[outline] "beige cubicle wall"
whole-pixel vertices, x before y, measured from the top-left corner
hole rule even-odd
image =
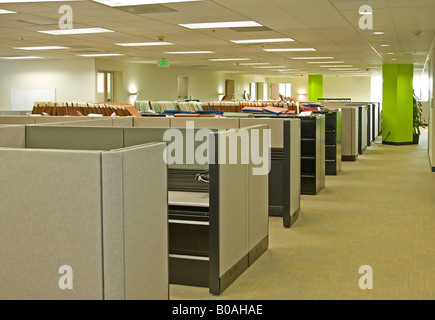
[[[0,203],[2,222],[0,226],[0,257],[8,257],[0,260],[0,299],[7,300],[23,299],[42,300],[110,300],[117,299],[138,300],[169,299],[168,285],[166,167],[162,162],[160,155],[166,146],[162,142],[106,151],[88,150],[68,150],[59,148],[64,140],[59,136],[60,141],[48,146],[46,140],[38,150],[38,141],[29,137],[33,129],[44,130],[35,126],[27,132],[27,140],[32,140],[31,149],[21,148],[23,141],[10,148],[6,148],[0,143]],[[146,160],[147,166],[140,165]]]
[[[179,254],[169,255],[169,275],[174,268],[178,273],[177,265],[182,264],[181,277],[185,284],[196,285],[195,280],[202,273],[207,279],[206,283],[212,294],[219,294],[225,289],[268,248],[268,175],[253,176],[251,170],[260,166],[251,162],[246,164],[212,163],[212,166],[197,163],[166,165],[162,158],[167,149],[162,148],[153,152],[154,159],[167,170],[202,172],[209,169],[212,178],[207,192],[209,200],[206,211],[209,210],[211,219],[208,223],[208,235],[203,240],[209,243],[209,256],[198,259],[199,271],[191,274],[191,278],[182,273],[193,271],[182,263],[192,264],[192,255],[184,256]],[[58,149],[100,151],[104,155],[114,149],[128,150],[138,145],[157,142],[165,142],[164,135],[168,128],[147,128],[95,126],[82,126],[77,122],[72,125],[26,125],[26,147],[37,150]],[[144,187],[151,188],[148,182],[155,184],[157,180],[168,181],[166,177],[143,178],[139,176],[134,180],[143,184],[136,193],[132,188],[122,193],[140,200],[145,192]],[[134,178],[134,171],[144,167],[152,171],[154,166],[145,155],[140,161],[130,163],[131,177]],[[101,172],[113,172],[110,181],[122,182],[124,178],[120,176],[117,169],[106,166]],[[227,132],[217,132],[210,130],[210,142],[215,135],[230,134],[232,139],[237,140],[237,129]],[[167,211],[169,186],[165,186],[165,190],[153,195],[157,199],[164,197]],[[203,194],[204,190],[197,192],[193,179],[187,183],[194,185],[185,195],[189,197],[199,193]],[[261,125],[245,129],[249,132],[254,129],[264,132],[268,125]],[[119,206],[119,202],[109,197],[103,198],[110,202],[109,208]],[[169,237],[170,242],[173,237],[169,231],[167,238],[158,237],[159,241],[167,243]],[[137,246],[147,246],[147,241],[134,243]],[[187,239],[193,236],[191,232],[183,235]],[[168,211],[163,214],[168,225]],[[235,237],[244,241],[227,241]],[[269,145],[267,139],[263,148],[269,149]],[[186,136],[187,129],[178,129]],[[166,257],[171,253],[170,248],[166,250]],[[243,147],[238,143],[237,152]],[[197,141],[195,148],[203,144]],[[159,227],[155,227],[154,232],[159,232]],[[184,149],[186,138],[182,142]],[[109,190],[117,189],[116,185]],[[113,257],[112,262],[118,261]],[[92,170],[99,171],[98,167]],[[189,221],[181,223],[186,225]]]
[[[25,146],[25,126],[19,125],[10,125],[0,124],[0,147],[20,148],[24,148]]]

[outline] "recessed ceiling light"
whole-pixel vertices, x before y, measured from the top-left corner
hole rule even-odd
[[[1,59],[10,60],[16,60],[33,59],[39,59],[42,57],[32,56],[17,56],[15,57],[1,57]]]
[[[334,57],[293,57],[290,59],[299,60],[303,60],[318,59],[334,59]]]
[[[114,43],[115,45],[122,46],[130,47],[141,46],[160,46],[169,45],[173,45],[173,43],[165,42],[144,42],[142,43]]]
[[[398,60],[395,58],[390,59],[393,61],[394,61]]]
[[[238,44],[245,44],[264,43],[272,43],[287,42],[291,42],[296,40],[289,38],[276,38],[274,39],[259,39],[241,40],[231,40],[229,41]]]
[[[244,66],[249,66],[264,65],[270,65],[270,63],[241,63],[237,65]]]
[[[258,66],[253,68],[264,69],[281,69],[287,67],[285,66]]]
[[[390,52],[386,54],[390,55],[394,55],[394,53],[392,52]]]
[[[257,27],[262,26],[262,25],[254,21],[236,21],[234,22],[226,22],[204,23],[199,23],[183,24],[179,24],[180,26],[192,29],[223,28],[234,28],[253,27]]]
[[[102,54],[82,54],[78,56],[87,57],[106,57],[119,56],[123,56],[123,54],[113,53],[106,53]]]
[[[380,31],[378,32],[373,32],[374,35],[382,35],[385,33]]]
[[[310,61],[306,63],[310,64],[333,64],[346,63],[343,61]]]
[[[80,0],[1,0],[0,3],[20,3],[43,2],[58,2],[75,1],[82,1]]]
[[[353,65],[322,65],[318,67],[325,68],[340,68],[353,67]]]
[[[360,69],[358,68],[331,68],[328,70],[335,71],[355,71]]]
[[[213,53],[215,52],[209,51],[180,51],[178,52],[165,52],[168,54],[206,54]]]
[[[388,47],[391,45],[387,44],[383,44],[379,46],[383,47]]]
[[[313,51],[317,51],[316,49],[312,48],[284,48],[282,49],[263,49],[264,51],[271,52],[304,52]]]
[[[0,14],[10,14],[17,13],[17,12],[6,10],[0,9]]]
[[[182,2],[203,1],[201,0],[94,0],[92,1],[97,2],[111,7],[130,6],[147,5],[154,4],[175,3]]]
[[[251,59],[245,58],[228,58],[226,59],[209,59],[209,61],[219,62],[222,61],[246,61]]]
[[[102,28],[81,28],[77,29],[66,29],[52,30],[38,31],[38,32],[47,34],[56,35],[71,35],[84,34],[105,33],[110,32],[114,32],[114,31]]]
[[[34,47],[14,47],[14,49],[23,50],[51,50],[66,49],[70,49],[69,47],[57,46],[36,46]]]

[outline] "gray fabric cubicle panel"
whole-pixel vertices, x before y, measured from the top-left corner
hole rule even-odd
[[[219,201],[218,205],[219,211],[219,276],[223,276],[228,271],[243,258],[248,254],[248,192],[246,188],[248,179],[249,164],[232,164],[219,162]],[[238,135],[235,131],[230,131],[223,133],[217,133],[218,141]],[[226,147],[226,153],[229,154],[229,145],[227,142]],[[219,153],[223,152],[219,146],[219,142],[215,143],[219,149]]]
[[[0,147],[13,148],[24,148],[25,146],[25,126],[18,126],[10,125],[12,126],[4,125],[0,125]]]
[[[209,164],[201,164],[197,163],[194,156],[193,163],[187,163],[186,158],[186,148],[187,140],[186,138],[187,130],[183,129],[173,128],[124,128],[124,143],[125,147],[154,142],[164,142],[164,136],[165,132],[169,129],[177,130],[180,134],[180,139],[182,136],[182,141],[176,141],[180,143],[175,145],[178,146],[183,150],[183,163],[179,164],[170,164],[168,167],[171,169],[178,169],[207,170]],[[205,143],[204,141],[194,141],[193,150],[196,151],[198,147]],[[175,140],[170,140],[172,141],[165,142],[169,145],[174,146]],[[193,130],[193,135],[197,135],[196,134],[198,130]],[[161,155],[163,162],[163,151]]]
[[[161,157],[166,144],[160,143],[122,149],[103,153],[103,201],[104,215],[103,219],[104,227],[105,299],[149,300],[169,299],[168,269],[167,169]]]
[[[100,166],[101,156],[98,152],[29,150],[1,149],[0,154],[0,221],[0,284],[0,299],[103,299],[103,268],[101,238],[101,173]],[[60,290],[59,281],[62,276],[59,272],[59,268],[65,265],[71,266],[73,273],[73,290]],[[55,184],[52,177],[56,177]]]
[[[110,128],[80,127],[48,126],[26,126],[26,148],[47,149],[69,149],[92,150],[110,150],[122,148],[124,145],[123,128]]]
[[[133,125],[134,127],[163,128],[169,128],[171,125],[171,118],[167,117],[145,117],[139,118],[137,117],[133,119]]]
[[[115,127],[133,127],[133,122],[135,118],[136,117],[112,117],[112,126]],[[104,118],[106,118],[105,116]]]
[[[255,125],[264,124],[268,125],[271,132],[271,148],[283,148],[283,123],[284,119],[262,118],[240,118],[240,126],[241,128]],[[292,119],[287,119],[287,121],[292,121]]]
[[[290,213],[294,213],[300,209],[301,191],[301,130],[301,119],[294,119],[289,122],[290,124],[290,136],[289,138],[291,142],[290,145],[290,192]]]
[[[240,123],[238,118],[213,118],[203,117],[205,118],[197,117],[175,117],[171,119],[171,127],[176,128],[186,128],[186,122],[193,122],[195,128],[210,128],[223,129],[238,128],[240,127]]]
[[[248,210],[248,250],[250,251],[269,235],[269,218],[268,211],[269,199],[268,195],[269,191],[269,184],[268,169],[262,174],[256,174],[253,170],[259,167],[251,162],[248,167],[247,186]],[[261,154],[263,151],[263,146],[269,151],[270,146],[269,145],[270,141],[266,140],[266,145],[264,146],[264,139],[263,141],[264,130],[269,128],[268,125],[259,125],[244,128],[249,131],[250,140],[252,141],[252,130],[259,130],[259,149]],[[270,165],[270,157],[268,161]]]
[[[19,124],[23,125],[28,124],[35,124],[36,122],[36,118],[38,117],[24,116],[0,116],[0,124]]]
[[[108,118],[102,118],[101,116],[101,118],[85,120],[61,122],[63,126],[68,127],[66,126],[85,127],[112,127],[113,125],[112,119]]]

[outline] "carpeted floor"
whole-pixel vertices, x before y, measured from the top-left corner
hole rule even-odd
[[[183,300],[220,299],[233,300],[285,300],[374,299],[400,300],[419,299],[435,299],[435,174],[431,170],[427,154],[427,131],[423,130],[419,145],[399,146],[382,145],[377,139],[356,162],[342,162],[342,172],[337,176],[326,176],[326,188],[315,196],[302,196],[300,218],[291,229],[284,229],[280,218],[270,217],[270,243],[268,251],[246,271],[220,296],[211,295],[206,288],[170,285],[170,299]],[[362,290],[359,286],[359,280],[364,275],[359,273],[359,267],[369,265],[373,272],[373,290]]]

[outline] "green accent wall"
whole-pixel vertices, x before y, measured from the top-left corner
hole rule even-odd
[[[383,142],[398,144],[403,144],[412,143],[413,139],[413,65],[409,64],[402,65],[397,64],[393,65],[383,65],[383,114],[382,137]]]
[[[308,80],[308,98],[309,102],[317,102],[319,98],[323,98],[323,75],[309,75]]]

